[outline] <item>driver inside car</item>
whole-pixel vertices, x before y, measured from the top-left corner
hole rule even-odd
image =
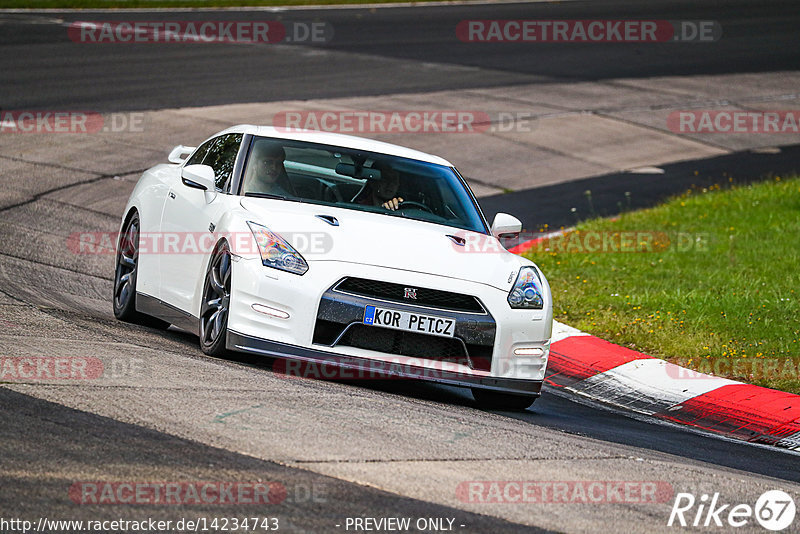
[[[243,193],[265,193],[284,197],[297,196],[289,179],[284,166],[285,152],[281,146],[270,143],[261,142],[254,145],[248,166],[248,170],[244,180]]]
[[[369,179],[362,190],[353,201],[358,204],[365,205],[379,206],[392,211],[397,210],[399,206],[403,201],[402,197],[397,196],[400,183],[400,173],[386,163],[381,161],[375,161],[371,167],[380,171],[382,176],[378,179]]]

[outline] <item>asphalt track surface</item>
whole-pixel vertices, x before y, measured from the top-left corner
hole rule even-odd
[[[24,14],[4,16],[0,38],[1,106],[5,109],[88,109],[106,112],[213,105],[231,103],[373,95],[521,84],[625,78],[794,70],[798,66],[800,13],[792,0],[761,2],[734,0],[725,3],[665,0],[643,2],[614,0],[610,1],[445,6],[414,8],[321,10],[272,12],[246,11],[119,13],[49,13],[45,17],[69,22],[77,20],[239,20],[322,21],[334,27],[333,40],[312,46],[219,44],[214,46],[133,44],[94,45],[70,42],[64,26],[37,23]],[[462,43],[454,30],[461,19],[586,19],[709,20],[721,23],[725,38],[713,43],[628,44],[526,43]]]
[[[535,232],[546,224],[551,228],[570,227],[583,220],[597,216],[606,217],[615,215],[621,212],[651,207],[674,195],[715,185],[731,183],[737,185],[747,184],[776,176],[790,176],[800,172],[800,145],[781,146],[778,153],[756,153],[752,151],[743,151],[716,157],[677,162],[660,166],[663,173],[652,175],[644,175],[633,172],[614,173],[492,196],[482,197],[480,203],[486,217],[490,221],[498,211],[518,214],[525,228]],[[593,204],[588,204],[585,192],[590,190]]]
[[[699,485],[736,496],[756,496],[768,488],[795,490],[800,478],[797,454],[720,439],[588,404],[548,388],[532,409],[522,414],[478,412],[467,391],[424,384],[397,382],[351,383],[279,380],[267,361],[238,354],[219,361],[202,356],[193,337],[173,329],[164,333],[115,322],[110,312],[112,256],[84,259],[62,257],[64,237],[76,229],[115,229],[125,194],[104,185],[112,177],[100,174],[77,189],[58,185],[28,200],[0,206],[0,302],[4,356],[66,351],[76,344],[107,358],[139,356],[150,373],[94,385],[6,384],[0,390],[0,517],[114,518],[131,512],[129,507],[75,507],[65,496],[75,480],[279,480],[288,488],[325,487],[324,500],[291,499],[276,511],[288,531],[328,532],[347,516],[457,517],[466,532],[514,532],[534,529],[495,517],[514,513],[487,508],[475,513],[437,503],[435,498],[409,498],[369,469],[394,462],[425,486],[441,461],[453,472],[474,464],[484,480],[492,478],[502,462],[553,465],[552,480],[649,476],[658,471],[679,490],[690,481],[680,473],[698,473]],[[555,81],[680,74],[771,71],[797,69],[799,14],[793,2],[726,3],[668,2],[569,2],[557,4],[518,4],[280,13],[284,20],[326,19],[336,28],[335,41],[322,47],[285,47],[280,55],[267,46],[113,45],[95,48],[68,42],[63,25],[32,24],[29,15],[6,15],[0,37],[0,103],[4,109],[88,108],[102,112],[271,100],[361,95]],[[638,18],[718,20],[729,30],[713,52],[698,53],[692,45],[616,47],[463,45],[454,38],[454,24],[467,18]],[[665,505],[644,519],[629,510],[547,509],[534,514],[560,514],[560,523],[529,516],[525,522],[560,531],[599,531],[620,520],[640,521],[641,531],[663,530],[670,509]],[[581,196],[583,189],[614,191],[598,209],[612,213],[625,178],[622,174],[544,191],[517,193],[521,208],[533,194]],[[202,418],[248,402],[272,407],[220,434]],[[228,516],[242,509],[150,508],[145,515],[173,518],[189,514]],[[5,187],[23,187],[28,169],[12,158],[4,158]],[[31,167],[42,175],[79,173],[80,169],[57,163]],[[167,18],[166,14],[101,14],[94,19]],[[723,163],[753,165],[746,175],[757,175],[760,162],[747,154]],[[217,12],[218,19],[245,20],[262,14]],[[713,174],[720,161],[691,162]],[[673,190],[634,199],[645,205]],[[464,436],[455,445],[437,436]],[[68,21],[86,16],[48,14]],[[551,224],[565,213],[553,211]],[[25,247],[33,234],[37,247]],[[354,476],[347,464],[363,470]],[[180,18],[201,17],[189,11]],[[437,490],[452,493],[452,485]]]
[[[88,506],[76,513],[73,503],[64,498],[70,477],[75,472],[90,474],[105,462],[117,464],[116,473],[127,475],[132,480],[179,480],[188,473],[196,480],[219,480],[223,472],[230,480],[254,482],[280,481],[282,487],[278,494],[286,499],[274,506],[281,511],[273,515],[268,505],[258,512],[262,516],[279,516],[281,529],[296,532],[322,532],[334,529],[343,517],[378,516],[395,516],[456,517],[474,532],[547,532],[496,519],[402,497],[372,488],[350,483],[209,446],[36,399],[0,388],[0,411],[4,420],[17,423],[5,431],[0,447],[6,468],[0,478],[5,489],[0,496],[0,509],[5,517],[35,517],[45,512],[51,517],[100,520],[125,517],[127,505]],[[245,506],[223,505],[192,506],[183,514],[188,518],[205,516],[230,517],[240,516]],[[147,517],[165,521],[176,516],[168,505],[154,506]],[[25,464],[28,473],[45,472],[50,476],[35,483],[19,474],[19,464]]]

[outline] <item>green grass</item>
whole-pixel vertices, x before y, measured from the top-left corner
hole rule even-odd
[[[553,293],[556,319],[610,341],[704,372],[800,394],[800,178],[774,178],[766,182],[728,189],[718,187],[688,192],[652,209],[626,213],[615,219],[595,219],[577,225],[576,232],[536,247],[528,256],[539,264],[550,282]],[[586,252],[587,246],[603,245],[595,236],[638,231],[631,248],[651,250],[647,252]],[[606,246],[617,243],[616,238],[608,237]]]
[[[45,9],[60,8],[89,9],[154,8],[215,8],[238,7],[268,6],[322,5],[357,4],[376,3],[376,0],[0,0],[0,8],[7,9]],[[379,0],[379,3],[389,3],[406,2],[410,0]],[[430,0],[412,0],[416,3],[423,3]]]

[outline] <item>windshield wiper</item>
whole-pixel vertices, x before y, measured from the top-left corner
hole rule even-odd
[[[301,200],[296,198],[292,198],[274,194],[267,193],[253,192],[248,192],[243,196],[248,197],[263,198],[299,202],[304,202]]]

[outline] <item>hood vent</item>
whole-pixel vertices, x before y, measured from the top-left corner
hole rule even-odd
[[[455,244],[463,247],[466,243],[466,239],[462,237],[453,235],[446,235],[449,239],[455,243]]]
[[[318,218],[329,224],[332,226],[339,226],[339,222],[334,216],[318,214],[314,216]]]

